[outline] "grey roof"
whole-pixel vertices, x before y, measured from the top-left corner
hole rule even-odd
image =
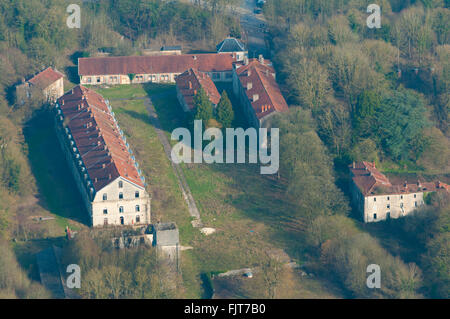
[[[243,43],[237,39],[235,38],[227,38],[224,40],[219,44],[218,44],[216,48],[218,53],[229,52],[236,52],[245,51],[245,47]]]
[[[178,244],[179,244],[179,232],[177,227],[175,223],[158,223],[154,225],[154,241],[157,246],[174,246]]]

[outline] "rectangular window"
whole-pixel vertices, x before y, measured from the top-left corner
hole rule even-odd
[[[92,80],[91,77],[87,77],[87,83],[91,83]]]
[[[99,77],[97,77],[97,83],[100,83],[101,82],[101,78]]]
[[[389,195],[387,198],[388,202],[390,199]]]
[[[390,208],[390,204],[387,204],[387,208]]]
[[[403,195],[402,196],[401,194],[400,199],[403,199]]]
[[[107,193],[103,194],[103,200],[106,201],[107,199],[107,194],[105,194]]]
[[[403,203],[400,203],[400,207],[403,208],[404,204],[403,206]]]
[[[135,206],[135,211],[138,212],[140,212],[140,206],[138,205]]]
[[[373,219],[376,220],[377,218],[377,214],[375,214],[377,213],[373,214]]]
[[[119,213],[123,213],[124,210],[122,205],[121,207],[120,205],[119,209]]]
[[[415,207],[418,207],[417,201],[415,201]]]
[[[140,223],[140,217],[138,214],[136,217],[136,223]]]
[[[374,197],[374,202],[376,202],[376,197]]]
[[[414,194],[414,198],[416,198],[416,194]]]
[[[108,214],[108,213],[107,209],[103,209],[103,214]]]
[[[108,225],[108,219],[106,218],[104,218],[104,224],[105,226]]]
[[[136,191],[135,194],[135,198],[139,198],[139,191]]]
[[[123,188],[123,182],[121,181],[119,181],[118,186],[119,188]]]
[[[119,194],[119,199],[123,199],[123,194],[121,191]]]

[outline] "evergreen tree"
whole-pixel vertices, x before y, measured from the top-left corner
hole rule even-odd
[[[374,121],[375,112],[379,109],[381,102],[380,96],[376,92],[372,91],[365,91],[359,95],[356,107],[353,113],[354,127],[358,135],[361,136],[366,137],[371,135],[371,131],[373,127]]]
[[[223,91],[221,98],[219,102],[215,111],[215,117],[217,121],[221,124],[223,128],[229,128],[233,122],[234,118],[234,113],[231,102],[230,101],[226,92],[227,91]]]
[[[194,119],[197,120],[202,120],[205,126],[213,116],[213,108],[212,104],[203,88],[200,88],[194,97],[195,116]]]

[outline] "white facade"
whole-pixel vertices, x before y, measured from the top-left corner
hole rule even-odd
[[[110,85],[131,84],[150,83],[175,83],[175,79],[181,73],[167,73],[163,74],[136,74],[131,82],[129,75],[102,75],[80,76],[80,84],[85,85],[101,85],[105,84]],[[225,71],[211,72],[206,72],[211,78],[215,82],[232,82],[233,79],[232,70]]]
[[[129,225],[150,224],[150,199],[145,189],[121,177],[119,177],[100,190],[96,192],[92,205],[92,223],[94,227],[98,226],[115,225]]]
[[[416,193],[399,194],[381,195],[376,195],[364,197],[364,222],[376,222],[386,220],[393,217],[394,219],[408,215],[419,207],[425,204],[424,201],[424,192],[418,192]]]

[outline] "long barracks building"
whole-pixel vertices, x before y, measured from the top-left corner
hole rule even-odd
[[[67,159],[91,220],[92,226],[150,224],[151,199],[145,188],[145,180],[122,131],[119,127],[109,104],[102,96],[95,92],[80,85],[75,87],[58,99],[55,108],[55,125],[58,139]]]

